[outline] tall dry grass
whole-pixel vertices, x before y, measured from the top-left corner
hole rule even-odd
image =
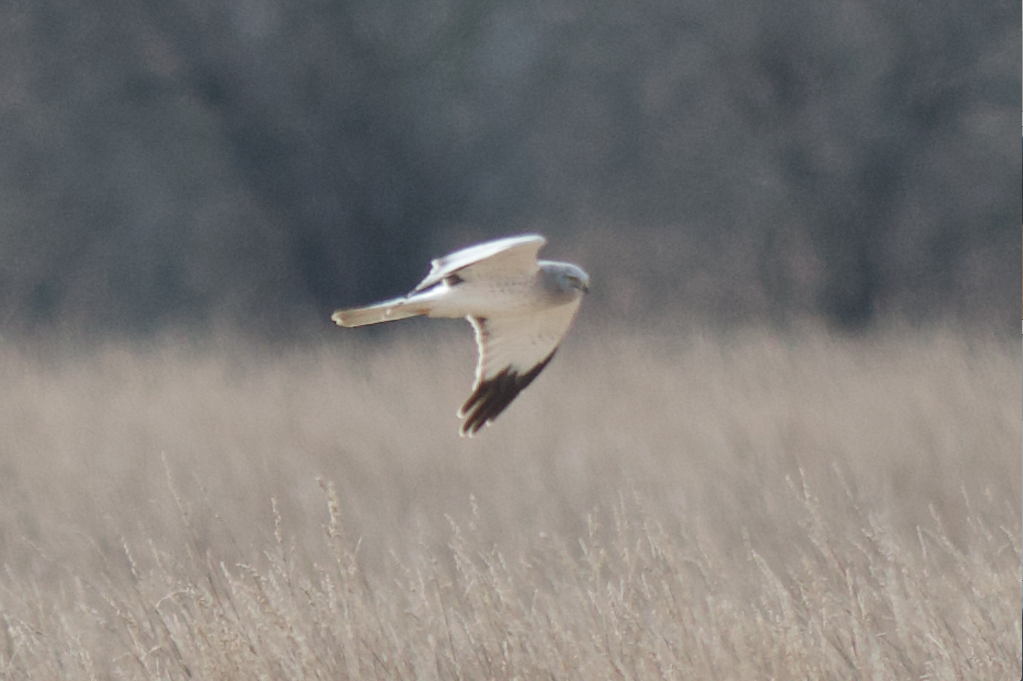
[[[542,378],[491,428],[474,440],[459,440],[454,412],[471,382],[472,341],[464,334],[424,337],[415,322],[366,342],[346,334],[333,346],[284,352],[189,342],[39,353],[0,345],[0,679],[930,679],[1017,679],[1021,672],[1021,355],[1015,342],[946,333],[887,334],[851,342],[809,332],[784,338],[756,332],[736,335],[575,333]]]

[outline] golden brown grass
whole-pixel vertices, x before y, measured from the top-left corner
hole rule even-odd
[[[33,353],[0,344],[0,678],[6,679],[892,679],[1017,679],[1021,672],[1021,356],[1016,343],[947,333],[886,334],[853,342],[809,332],[785,338],[754,332],[737,335],[576,333],[543,377],[491,428],[474,440],[459,440],[454,412],[471,381],[472,343],[465,335],[409,339],[425,327],[414,324],[362,344],[349,334],[330,347],[283,352],[181,342],[130,348],[110,346],[83,352]]]

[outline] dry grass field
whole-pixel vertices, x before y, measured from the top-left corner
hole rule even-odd
[[[131,347],[111,345],[73,352],[0,346],[0,679],[419,679],[954,680],[1007,681],[1021,677],[1021,355],[1018,341],[945,332],[889,332],[858,340],[837,340],[824,334],[576,332],[544,374],[495,425],[473,440],[458,439],[455,412],[471,382],[474,349],[466,327],[435,336],[436,325],[412,323],[377,334],[342,334],[329,346],[280,350],[180,339]]]

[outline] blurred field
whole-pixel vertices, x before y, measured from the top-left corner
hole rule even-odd
[[[1021,358],[1019,342],[941,332],[889,333],[852,341],[807,331],[791,335],[605,332],[574,333],[544,375],[480,438],[460,441],[454,414],[472,380],[473,345],[465,327],[432,336],[435,325],[411,323],[379,335],[341,334],[332,346],[281,350],[177,339],[145,346],[32,351],[0,343],[0,679],[893,679],[1018,679],[1021,673]]]

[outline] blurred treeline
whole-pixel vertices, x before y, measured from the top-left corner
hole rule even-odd
[[[705,319],[780,322],[815,314],[844,329],[866,327],[883,315],[993,320],[1015,308],[1021,264],[1021,160],[1015,129],[1020,98],[1021,7],[1012,0],[785,0],[534,0],[0,0],[0,335],[63,329],[136,334],[172,325],[237,324],[278,336],[326,324],[330,309],[395,294],[413,285],[427,270],[427,259],[477,239],[538,230],[553,238],[544,254],[577,260],[595,277],[594,309],[636,319],[656,309]]]

